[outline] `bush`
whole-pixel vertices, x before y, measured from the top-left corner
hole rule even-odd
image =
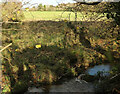
[[[17,22],[20,21],[23,17],[24,19],[24,16],[22,10],[22,3],[20,2],[9,2],[5,3],[2,3],[2,21],[6,21],[4,22],[9,21]]]

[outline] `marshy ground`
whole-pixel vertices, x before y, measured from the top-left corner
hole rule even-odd
[[[5,24],[7,23],[3,23],[2,40],[3,46],[10,44],[8,43],[12,43],[12,46],[2,52],[3,58],[3,69],[4,67],[3,74],[3,91],[6,92],[25,92],[28,88],[30,86],[40,86],[43,84],[50,84],[54,83],[64,77],[70,78],[76,76],[77,76],[90,66],[103,63],[106,62],[110,62],[114,63],[119,62],[120,56],[120,50],[119,46],[120,42],[118,38],[119,27],[117,25],[113,25],[111,21],[103,22],[77,22],[77,24],[74,22],[62,21],[58,22],[50,21],[32,21],[28,22],[23,22],[11,24],[11,23]],[[67,84],[71,86],[71,83]],[[75,29],[76,31],[78,33],[75,33]]]

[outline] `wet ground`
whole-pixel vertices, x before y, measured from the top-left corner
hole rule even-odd
[[[78,92],[82,93],[89,92],[93,92],[94,94],[94,85],[91,83],[84,82],[83,80],[79,80],[75,78],[69,81],[64,82],[62,85],[52,85],[51,88],[50,86],[48,91],[43,87],[38,88],[32,87],[29,88],[27,93],[24,94],[26,94],[32,92],[48,92],[48,94],[52,92],[64,92],[62,93],[67,92]]]
[[[74,78],[72,79],[68,81],[68,80],[59,85],[54,85],[36,88],[37,87],[29,87],[27,92],[25,94],[32,92],[47,92],[48,94],[52,92],[64,92],[62,93],[67,92],[77,92],[81,94],[83,93],[87,93],[92,92],[92,94],[95,93],[95,87],[94,83],[88,82],[85,81],[77,78]],[[109,75],[107,74],[106,74],[109,70],[110,72],[111,66],[110,64],[104,64],[100,65],[97,65],[93,67],[87,69],[85,73],[91,75],[96,75],[99,71],[103,71],[106,73],[103,75]]]

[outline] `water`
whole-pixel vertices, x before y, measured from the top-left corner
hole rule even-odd
[[[60,93],[64,92],[62,93],[67,92],[80,92],[80,94],[84,94],[84,92],[93,92],[94,94],[94,84],[92,83],[87,82],[89,83],[85,83],[85,82],[81,80],[80,82],[75,80],[77,79],[75,78],[72,79],[68,81],[66,81],[59,85],[54,85],[48,86],[50,87],[46,89],[46,87],[41,87],[37,88],[35,87],[31,87],[27,90],[29,91],[24,94],[27,94],[31,92],[62,92]],[[89,68],[84,72],[87,74],[91,75],[95,75],[100,71],[104,71],[104,75],[109,75],[109,73],[108,73],[111,69],[111,65],[109,64],[103,64],[101,65],[97,65],[91,68]]]
[[[109,64],[104,64],[100,65],[97,65],[91,68],[88,68],[86,72],[84,72],[90,75],[97,75],[99,73],[97,72],[102,72],[103,74],[103,76],[105,76],[109,75],[109,71],[111,70],[111,65]]]

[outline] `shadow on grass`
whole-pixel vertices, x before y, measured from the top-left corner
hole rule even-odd
[[[12,50],[10,54],[11,54],[12,60],[11,62],[14,67],[9,66],[11,65],[6,64],[6,72],[8,75],[10,79],[11,85],[11,90],[13,93],[16,92],[24,92],[28,87],[32,85],[33,86],[40,86],[43,84],[50,84],[57,81],[58,80],[62,77],[65,76],[69,77],[73,76],[74,72],[71,70],[74,65],[75,65],[77,61],[77,57],[72,53],[66,49],[63,49],[56,46],[41,46],[43,47],[36,49],[38,48],[33,47],[24,49],[25,50],[20,51],[13,49]],[[11,47],[14,48],[16,47]]]

